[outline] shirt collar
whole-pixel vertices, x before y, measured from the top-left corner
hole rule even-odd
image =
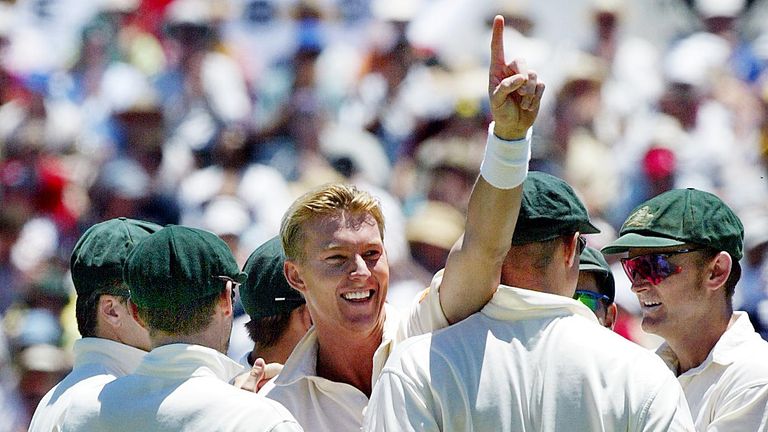
[[[729,324],[726,330],[717,342],[708,355],[704,362],[695,368],[686,371],[683,375],[694,375],[699,373],[705,369],[709,364],[714,363],[726,366],[731,364],[737,359],[739,352],[736,348],[745,342],[757,336],[748,316],[745,312],[735,311],[732,316]],[[657,353],[672,371],[677,373],[679,361],[675,353],[665,341],[658,349]]]
[[[252,366],[250,359],[250,355],[252,351],[247,351],[239,358],[238,363],[243,367],[247,369],[248,369],[252,368],[253,364]]]
[[[524,320],[556,316],[579,315],[599,324],[596,317],[592,311],[579,301],[564,296],[540,292],[526,289],[500,285],[491,300],[480,312],[494,319],[511,320]]]
[[[75,341],[73,346],[74,356],[74,366],[77,367],[88,364],[95,364],[106,365],[124,374],[132,373],[137,367],[147,353],[140,349],[108,339],[92,337],[87,337]]]
[[[753,326],[750,321],[746,312],[737,311],[733,314],[728,327],[725,332],[717,342],[712,351],[713,361],[719,364],[726,365],[733,363],[737,359],[738,351],[736,348],[751,339],[758,337]]]
[[[318,347],[317,336],[316,331],[313,325],[304,336],[297,344],[278,375],[274,381],[276,385],[289,385],[305,377],[312,377],[317,375],[316,370],[316,366]]]
[[[303,378],[312,379],[322,379],[317,374],[316,368],[318,348],[318,338],[313,325],[296,346],[287,360],[283,368],[274,381],[275,385],[290,385]],[[385,303],[385,317],[382,341],[375,352],[372,360],[374,364],[373,376],[374,380],[378,375],[391,350],[392,342],[396,339],[399,321],[399,316],[396,308]]]
[[[147,354],[141,364],[136,370],[136,374],[155,376],[161,376],[169,378],[188,378],[194,376],[212,375],[224,381],[228,382],[246,370],[241,365],[214,349],[198,345],[177,343],[157,347]]]

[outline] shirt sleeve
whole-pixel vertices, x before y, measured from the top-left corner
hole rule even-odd
[[[369,432],[382,432],[393,431],[412,432],[423,431],[427,432],[440,430],[433,417],[431,408],[409,378],[396,371],[389,369],[382,373],[374,389],[364,415],[363,430]]]
[[[400,328],[398,330],[398,339],[401,341],[409,337],[428,333],[443,328],[448,327],[449,324],[445,314],[442,309],[439,298],[439,290],[443,275],[443,269],[435,274],[429,287],[417,295],[413,302],[407,318],[401,322]]]

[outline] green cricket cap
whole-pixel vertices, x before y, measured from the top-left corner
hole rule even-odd
[[[124,280],[129,285],[131,301],[140,307],[150,308],[171,309],[184,305],[192,304],[199,299],[220,293],[226,287],[226,281],[220,277],[230,278],[238,283],[245,282],[247,275],[241,272],[231,251],[225,242],[213,233],[199,229],[175,225],[168,225],[150,236],[133,249],[126,262],[123,271]]]
[[[631,248],[660,248],[689,244],[695,244],[727,252],[737,261],[743,257],[744,228],[740,220],[724,202],[711,193],[690,188],[667,191],[637,206],[622,225],[619,238],[602,249],[604,254],[615,254],[627,252]]]
[[[128,287],[124,284],[122,270],[127,257],[137,244],[162,228],[160,225],[144,221],[121,217],[94,224],[80,238],[74,248],[70,258],[70,268],[76,292],[79,297],[86,297],[97,291],[117,295],[128,296]]]
[[[606,295],[613,301],[615,298],[615,280],[610,267],[600,251],[591,247],[587,247],[581,252],[580,259],[579,271],[583,271],[596,273],[598,285],[601,287],[601,293]]]
[[[559,236],[572,233],[578,231],[583,234],[599,233],[601,231],[591,224],[587,210],[572,188],[564,181],[556,177],[542,172],[532,171],[528,175],[523,184],[523,193],[521,207],[512,241],[516,245],[534,242],[541,242],[551,240]]]
[[[278,235],[263,244],[252,253],[245,264],[243,270],[248,276],[246,282],[240,287],[240,297],[244,310],[252,320],[256,320],[289,312],[306,302],[299,292],[293,289],[288,283],[284,275],[284,269],[285,255]]]

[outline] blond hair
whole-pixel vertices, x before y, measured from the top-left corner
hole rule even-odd
[[[305,258],[303,245],[305,238],[304,227],[306,223],[317,218],[338,215],[345,212],[357,214],[369,214],[376,220],[382,240],[384,235],[384,218],[379,201],[366,192],[352,185],[334,183],[323,185],[299,197],[291,206],[282,219],[280,232],[282,245],[286,256],[289,259],[300,261]]]

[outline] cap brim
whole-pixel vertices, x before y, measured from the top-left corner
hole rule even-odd
[[[627,233],[608,245],[602,248],[601,252],[607,255],[614,254],[618,254],[626,252],[631,248],[659,248],[683,245],[687,243],[678,240],[661,237],[645,236],[635,233]]]
[[[243,283],[247,280],[248,276],[248,274],[244,272],[240,272],[232,279],[235,280],[237,282],[242,284]]]
[[[579,271],[584,271],[597,272],[605,274],[609,273],[608,272],[608,270],[598,265],[594,264],[583,263],[579,265]]]
[[[601,232],[600,229],[599,229],[589,222],[584,222],[580,224],[579,229],[578,229],[581,234],[597,234]]]

